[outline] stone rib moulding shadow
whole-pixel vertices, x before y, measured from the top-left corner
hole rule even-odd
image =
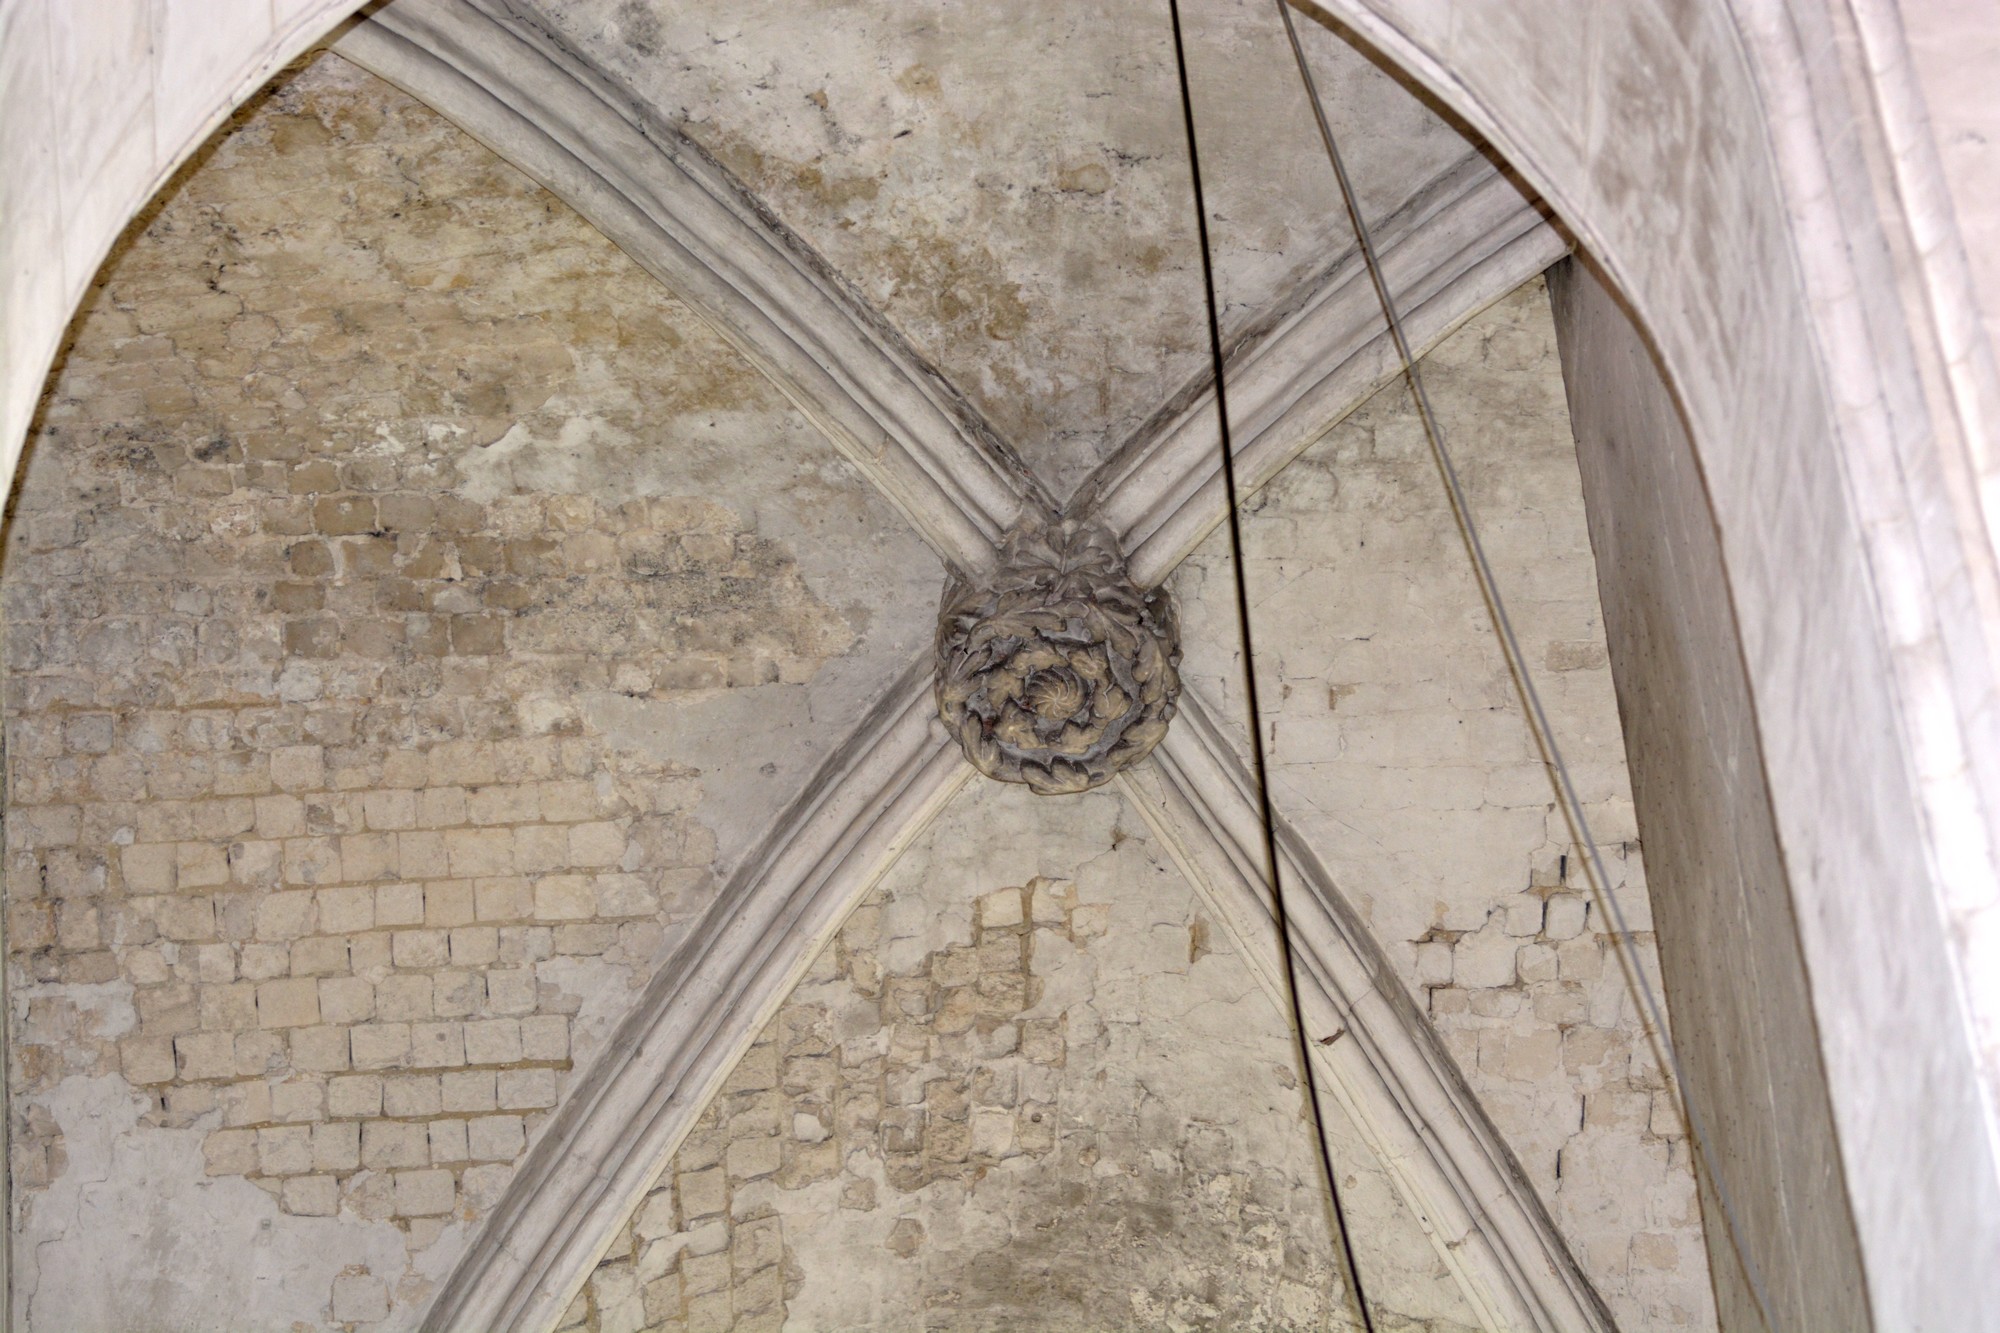
[[[483,5],[397,0],[343,36],[335,49],[443,113],[599,226],[761,368],[955,567],[982,570],[1023,505],[1047,505],[1046,493],[939,376],[718,169],[671,131],[620,109],[602,81],[520,19]],[[934,722],[926,654],[833,756],[695,926],[554,1120],[428,1313],[427,1329],[551,1328],[736,1060],[835,928],[971,772]],[[1322,1071],[1433,1235],[1439,1252],[1490,1329],[1600,1330],[1609,1322],[1533,1192],[1421,1015],[1400,996],[1374,945],[1304,846],[1287,833],[1287,862],[1316,898],[1303,933],[1308,1012],[1346,1024],[1358,1039],[1320,1057]],[[1351,257],[1277,313],[1232,358],[1253,423],[1239,449],[1259,485],[1397,373],[1364,277]],[[1397,213],[1392,263],[1417,295],[1419,336],[1429,346],[1567,250],[1537,208],[1484,159],[1474,157],[1424,187]],[[1144,551],[1144,581],[1160,581],[1224,515],[1206,385],[1191,384],[1080,493]],[[1234,831],[1255,809],[1198,706],[1160,757],[1166,785],[1131,787],[1245,944],[1267,986],[1280,985],[1268,907],[1246,871]]]

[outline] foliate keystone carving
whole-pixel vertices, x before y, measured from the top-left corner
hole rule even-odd
[[[1099,527],[1077,520],[1028,516],[1008,535],[999,567],[975,586],[955,579],[947,588],[940,616],[935,693],[940,715],[976,768],[996,780],[1025,783],[1037,794],[1074,794],[1100,785],[1154,749],[1174,715],[1180,686],[1178,629],[1170,597],[1164,589],[1140,590],[1129,578],[1115,539]]]

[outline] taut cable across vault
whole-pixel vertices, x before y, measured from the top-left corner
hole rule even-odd
[[[1257,803],[1263,841],[1264,869],[1271,895],[1282,972],[1289,1004],[1289,1025],[1306,1104],[1310,1108],[1314,1145],[1324,1175],[1331,1225],[1346,1283],[1365,1330],[1374,1333],[1375,1325],[1365,1295],[1328,1145],[1318,1082],[1312,1075],[1290,920],[1281,883],[1277,834],[1264,748],[1241,533],[1238,490],[1226,392],[1224,358],[1194,116],[1178,0],[1169,0],[1200,250],[1213,381],[1226,500],[1226,525],[1229,536]]]
[[[1726,1226],[1766,1328],[1774,1327],[1762,1275],[1747,1247],[1728,1188],[1718,1170],[1706,1128],[1686,1091],[1686,1074],[1668,1032],[1664,1007],[1642,968],[1622,906],[1609,891],[1609,877],[1583,805],[1519,643],[1430,398],[1354,188],[1322,104],[1291,13],[1291,0],[1275,0],[1314,119],[1388,327],[1490,618],[1562,810],[1585,857],[1586,878],[1594,902],[1612,926],[1611,936],[1629,989],[1638,1005],[1658,1062],[1671,1071],[1674,1089],[1700,1165],[1714,1190]],[[1244,618],[1246,674],[1251,676],[1252,730],[1256,736],[1254,672],[1248,669],[1248,619],[1239,548],[1237,555],[1238,595]],[[1221,400],[1221,363],[1218,349],[1216,371],[1218,404]],[[1264,764],[1261,742],[1256,750],[1260,787]],[[1232,539],[1237,527],[1233,493],[1230,516]],[[1266,796],[1263,809],[1269,829],[1270,807]],[[1224,451],[1228,451],[1227,424],[1224,420]]]
[[[1642,968],[1623,909],[1609,889],[1609,877],[1587,816],[1515,632],[1369,230],[1318,93],[1287,0],[1275,0],[1300,78],[1378,300],[1502,651],[1565,818],[1584,853],[1585,878],[1597,908],[1610,923],[1615,952],[1660,1064],[1671,1071],[1682,1115],[1767,1328],[1771,1309],[1760,1270],[1740,1241],[1741,1230],[1731,1196],[1716,1166],[1707,1129],[1685,1092],[1686,1074],[1667,1030],[1664,1007]],[[1245,678],[1252,760],[1265,846],[1265,864],[1291,1006],[1291,1024],[1301,1073],[1305,1077],[1331,1214],[1343,1266],[1365,1329],[1374,1328],[1357,1267],[1333,1167],[1325,1145],[1317,1085],[1311,1076],[1289,922],[1282,890],[1257,683],[1216,292],[1178,0],[1169,0],[1197,218],[1236,601]]]

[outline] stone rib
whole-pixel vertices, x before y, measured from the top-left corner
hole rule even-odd
[[[931,702],[927,656],[912,666],[787,811],[764,846],[734,874],[659,972],[549,1123],[426,1317],[429,1330],[552,1329],[616,1234],[742,1054],[852,908],[973,773],[944,736]]]
[[[1423,1015],[1409,999],[1376,941],[1303,838],[1279,815],[1278,840],[1304,1009],[1313,1029],[1351,1036],[1331,1045],[1308,1043],[1324,1083],[1369,1142],[1489,1329],[1606,1333],[1615,1327],[1609,1312],[1571,1256],[1544,1205]],[[1121,775],[1126,792],[1234,937],[1240,951],[1281,1010],[1289,1008],[1270,896],[1265,886],[1259,814],[1249,773],[1201,698],[1185,693],[1177,722],[1147,764]]]
[[[605,96],[590,73],[513,22],[450,0],[398,0],[345,34],[336,51],[431,106],[577,210],[699,314],[783,392],[955,567],[981,571],[1037,483],[957,393],[837,280],[808,248],[758,209],[712,160],[665,125],[640,121]]]

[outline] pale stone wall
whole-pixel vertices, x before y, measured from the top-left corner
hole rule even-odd
[[[1043,799],[981,779],[960,796],[851,918],[765,1031],[620,1235],[564,1323],[598,1333],[693,1329],[1359,1327],[1344,1304],[1284,1021],[1189,885],[1117,794]],[[1437,1254],[1343,1119],[1332,1130],[1366,1290],[1383,1328],[1455,1331],[1477,1326]]]
[[[361,0],[256,0],[218,5],[215,0],[86,0],[54,7],[31,0],[1,1],[0,118],[13,131],[0,139],[0,181],[9,203],[0,219],[0,470],[12,478],[53,355],[100,262],[126,226],[235,105],[258,91],[284,64],[361,5]]]
[[[1608,641],[1632,758],[1632,781],[1648,857],[1666,989],[1681,1029],[1714,1033],[1710,1042],[1681,1052],[1691,1093],[1715,1156],[1701,1178],[1709,1254],[1723,1327],[1853,1328],[1866,1297],[1860,1255],[1842,1177],[1830,1167],[1838,1151],[1784,859],[1776,836],[1742,663],[1740,634],[1727,601],[1707,498],[1680,416],[1642,340],[1612,296],[1580,263],[1571,260],[1550,272],[1551,291],[1604,600]],[[1744,1235],[1733,1238],[1716,1186],[1719,1179]],[[1704,921],[1731,923],[1704,940]]]
[[[1408,391],[1395,384],[1355,412],[1250,502],[1243,530],[1274,795],[1382,943],[1401,980],[1429,1015],[1594,1282],[1626,1325],[1642,1329],[1714,1326],[1688,1146],[1614,954],[1492,630]],[[1424,370],[1507,602],[1650,974],[1657,974],[1644,874],[1547,291],[1539,278],[1470,322],[1426,358]],[[1188,642],[1187,678],[1242,729],[1241,668],[1226,535],[1219,532],[1174,576]]]
[[[1996,571],[1990,457],[1963,441],[1994,439],[1993,374],[1962,279],[1897,31],[1904,10],[1916,34],[1962,31],[1953,5],[1792,0],[1775,9],[1741,2],[1594,8],[1588,23],[1557,7],[1425,0],[1324,0],[1328,9],[1444,95],[1517,168],[1606,270],[1666,369],[1709,490],[1816,1011],[1844,1172],[1868,1271],[1868,1319],[1882,1330],[2000,1324],[2000,1283],[1966,1281],[2000,1250],[2000,1079],[1978,1054],[2000,1031],[2000,877],[1992,854],[2000,789],[1992,610]],[[1968,58],[1991,79],[1991,49]]]
[[[937,565],[753,372],[592,229],[431,112],[326,56],[241,115],[104,272],[47,396],[6,550],[7,888],[18,1316],[26,1328],[411,1323],[568,1084],[759,824],[826,742],[800,724],[816,713],[836,736],[922,642]]]

